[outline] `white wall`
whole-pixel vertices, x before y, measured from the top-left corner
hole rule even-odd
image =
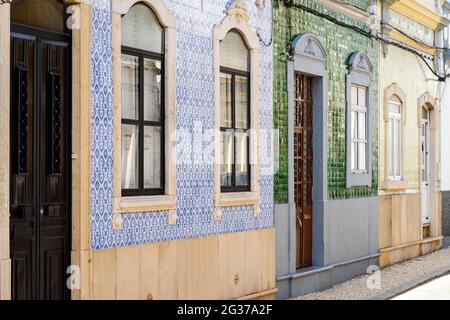
[[[441,191],[450,191],[450,79],[448,79],[445,88],[442,98],[441,103],[441,170]],[[448,48],[450,45],[450,28],[447,28],[444,33],[444,46]],[[447,61],[446,68],[448,74],[450,71],[450,61]],[[450,13],[447,8],[445,13],[448,18]]]
[[[442,98],[441,107],[441,191],[450,191],[450,80],[447,81],[446,89]]]

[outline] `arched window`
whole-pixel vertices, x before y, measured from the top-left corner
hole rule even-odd
[[[403,153],[402,124],[403,120],[402,109],[402,100],[398,96],[394,95],[389,99],[388,106],[387,137],[388,168],[388,174],[389,180],[396,181],[402,180],[403,172],[403,167],[402,163]]]
[[[347,76],[347,146],[346,183],[347,187],[362,186],[372,186],[372,161],[371,132],[371,113],[373,100],[372,95],[372,75],[373,67],[369,58],[365,53],[357,51],[352,54],[349,59],[349,72]]]
[[[165,152],[164,141],[164,30],[153,11],[146,4],[138,3],[131,7],[127,14],[122,17],[122,47],[121,70],[122,122],[121,149],[122,161],[122,194],[126,196],[135,195],[149,195],[164,194],[164,156]]]
[[[220,43],[220,112],[221,118],[220,123],[222,152],[221,153],[221,192],[250,191],[250,167],[249,158],[250,143],[249,139],[250,119],[250,52],[239,32],[232,29]]]

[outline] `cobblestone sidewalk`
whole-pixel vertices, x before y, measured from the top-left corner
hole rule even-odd
[[[334,286],[323,291],[309,294],[294,298],[294,300],[362,300],[375,299],[393,292],[398,288],[410,285],[414,287],[414,282],[424,278],[424,276],[433,274],[447,268],[450,270],[450,246],[433,253],[391,266],[381,270],[381,289],[371,290],[367,288],[367,283],[368,275],[364,275]]]

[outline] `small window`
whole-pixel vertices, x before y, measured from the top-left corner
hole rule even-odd
[[[388,156],[389,172],[389,179],[394,181],[398,181],[402,180],[402,155],[403,151],[402,140],[402,112],[401,114],[402,105],[401,101],[396,97],[394,97],[389,100],[388,111],[387,143]]]
[[[164,61],[163,44],[164,36],[163,29],[151,9],[143,4],[137,4],[131,8],[127,14],[122,18],[122,57],[121,61],[122,105],[122,162],[122,192],[123,196],[164,194],[164,107],[163,103],[164,81]]]
[[[346,81],[346,101],[347,99],[346,122],[346,187],[349,188],[357,186],[372,186],[372,159],[373,151],[371,147],[371,115],[373,103],[372,92],[372,75],[373,67],[367,55],[361,52],[354,52],[349,59],[349,71]]]
[[[227,192],[250,191],[250,172],[249,155],[250,141],[249,137],[250,121],[250,83],[249,60],[249,51],[244,41],[239,33],[235,31],[230,31],[221,43],[220,48],[221,65],[220,70],[220,107],[221,121],[220,125],[221,135],[221,188],[222,192]]]
[[[352,85],[352,93],[351,122],[350,126],[351,134],[351,157],[350,155],[351,169],[352,173],[367,173],[368,169],[367,152],[367,104],[367,87]]]

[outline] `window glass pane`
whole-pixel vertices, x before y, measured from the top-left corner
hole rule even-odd
[[[121,76],[122,105],[121,107],[122,111],[122,119],[138,119],[139,97],[139,61],[138,57],[122,54]]]
[[[146,58],[144,61],[144,120],[149,121],[160,121],[161,119],[161,61]]]
[[[249,186],[248,167],[248,137],[247,133],[243,132],[236,132],[235,138],[236,140],[236,153],[235,158],[236,156],[236,186]]]
[[[221,66],[243,71],[248,71],[249,67],[249,51],[243,39],[239,33],[235,31],[230,31],[220,45],[220,56]]]
[[[400,120],[395,120],[395,162],[396,160],[395,167],[395,175],[399,177],[401,174],[401,143],[400,124]]]
[[[221,144],[222,148],[221,157],[221,186],[232,186],[232,170],[234,150],[234,137],[233,132],[221,132]]]
[[[138,164],[139,160],[138,151],[138,144],[139,130],[138,126],[128,125],[122,125],[122,136],[121,140],[122,146],[122,189],[137,189],[139,185],[138,181]]]
[[[357,114],[359,114],[355,111],[352,111],[351,116],[351,138],[353,139],[357,139],[357,124],[358,126],[357,118]]]
[[[157,188],[161,187],[161,132],[161,127],[150,127],[146,126],[144,129],[144,189]]]
[[[152,10],[147,6],[143,4],[135,4],[122,19],[122,45],[129,47],[157,53],[163,53],[163,30]]]
[[[358,146],[358,170],[366,170],[366,143],[359,143]]]
[[[235,81],[236,89],[235,87],[236,100],[235,105],[236,111],[236,128],[240,128],[245,129],[249,128],[248,119],[248,79],[245,77],[236,76]]]
[[[364,87],[358,87],[358,105],[362,107],[366,107],[366,93],[367,89]]]
[[[398,113],[402,112],[401,111],[401,104],[393,101],[390,101],[389,104],[389,112]]]
[[[398,155],[398,146],[399,148],[398,141],[398,133],[397,120],[393,120],[393,176],[397,176],[398,174],[398,167],[397,169],[398,161],[397,162]]]
[[[366,139],[366,113],[362,112],[359,112],[358,115],[358,139],[362,139],[362,140]]]
[[[221,106],[221,127],[232,128],[232,76],[227,74],[221,73],[220,80],[221,94],[220,98]]]
[[[422,108],[422,119],[427,120],[429,119],[429,115],[428,117],[429,112],[424,108]]]
[[[388,156],[389,176],[393,176],[394,174],[394,157],[393,150],[394,152],[393,143],[393,133],[394,123],[393,119],[389,119],[388,128],[387,147],[388,152]]]
[[[352,142],[351,145],[351,171],[356,170],[357,154],[357,144],[356,142]]]
[[[352,85],[351,94],[352,107],[353,106],[357,106],[358,102],[358,90],[357,86]]]

